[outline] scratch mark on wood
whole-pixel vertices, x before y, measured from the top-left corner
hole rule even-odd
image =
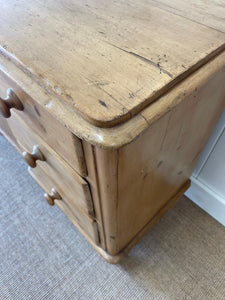
[[[143,91],[143,87],[142,87],[136,91],[135,94],[139,93],[142,89]]]
[[[119,101],[103,88],[103,85],[96,85],[96,83],[92,80],[88,78],[86,78],[87,80],[93,84],[94,84],[102,91],[115,101],[122,106],[122,102],[121,104]],[[123,110],[123,114],[125,114],[129,111],[125,108],[121,109]]]
[[[151,60],[140,55],[134,52],[130,51],[128,51],[115,45],[111,44],[114,47],[121,50],[122,51],[132,55],[138,58],[147,63],[152,65],[160,70],[160,72],[161,72],[167,75],[171,78],[173,78],[173,75],[169,72],[167,70],[163,69],[159,63],[156,63]]]
[[[34,109],[38,116],[40,117],[41,116],[39,111],[35,105],[34,104]]]
[[[135,95],[133,93],[129,93],[129,98],[135,98]]]
[[[162,160],[157,164],[157,168],[159,168],[163,162],[163,160]]]
[[[99,103],[103,106],[107,108],[107,106],[105,102],[101,100],[99,100]]]

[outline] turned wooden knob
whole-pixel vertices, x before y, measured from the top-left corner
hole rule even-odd
[[[0,96],[0,115],[5,118],[9,118],[11,115],[10,109],[13,108],[17,109],[18,110],[22,111],[24,108],[22,103],[14,92],[10,89],[8,89],[7,92],[7,97],[4,99],[3,100]]]
[[[37,145],[36,144],[33,148],[33,152],[32,153],[24,152],[22,154],[23,157],[26,162],[31,168],[35,168],[36,166],[36,162],[37,160],[44,161],[46,160],[43,154],[40,149],[39,149]]]
[[[60,200],[62,199],[59,193],[58,193],[53,187],[50,194],[45,193],[44,196],[45,200],[47,201],[49,205],[53,206],[54,205],[54,201],[56,200]]]

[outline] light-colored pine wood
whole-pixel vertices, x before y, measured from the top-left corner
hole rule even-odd
[[[78,229],[84,232],[89,238],[93,242],[98,245],[99,244],[99,240],[97,226],[96,222],[92,219],[85,215],[81,212],[77,206],[71,205],[71,201],[64,195],[58,194],[63,197],[61,198],[63,199],[55,199],[54,201],[67,216]],[[51,178],[38,166],[37,168],[33,169],[29,168],[29,172],[30,174],[39,184],[48,195],[52,193],[52,189],[55,189],[56,185],[52,178]],[[44,198],[44,192],[43,194],[43,200]]]
[[[0,70],[0,97],[5,98],[7,97],[8,88],[9,89],[18,96],[18,100],[16,101],[20,101],[23,108],[22,111],[20,111],[13,109],[12,111],[26,121],[26,124],[54,149],[82,176],[86,176],[87,174],[86,168],[81,141],[73,134],[62,124],[54,118],[42,107],[28,95],[24,91],[21,87],[17,85],[15,81],[10,78]],[[36,93],[35,97],[42,97],[41,95],[39,96]],[[57,137],[55,136],[57,133]]]
[[[101,203],[102,217],[103,224],[105,233],[106,249],[107,252],[113,255],[118,253],[121,249],[118,247],[118,221],[119,221],[117,217],[118,213],[118,150],[105,150],[95,147],[94,151],[95,155],[94,159],[95,159],[97,174],[97,179],[99,183],[99,202]]]
[[[131,142],[146,130],[149,128],[150,124],[159,118],[169,110],[176,106],[177,101],[182,101],[185,97],[183,90],[188,94],[193,92],[195,88],[225,66],[225,51],[207,64],[195,72],[182,82],[150,105],[139,114],[135,116],[130,120],[120,125],[113,128],[102,128],[96,127],[85,120],[66,106],[59,102],[57,98],[52,97],[49,93],[45,92],[33,81],[14,65],[8,61],[3,57],[0,56],[0,62],[2,69],[11,80],[12,75],[18,84],[37,102],[56,118],[61,122],[75,134],[79,137],[90,143],[105,149],[116,149]]]
[[[129,244],[137,233],[156,215],[169,199],[174,196],[181,187],[187,182],[209,136],[225,106],[225,67],[221,65],[219,70],[213,73],[193,90],[188,92],[180,85],[182,96],[173,99],[176,104],[159,116],[145,114],[146,118],[156,118],[147,130],[134,141],[118,150],[106,150],[96,149],[98,173],[102,184],[100,188],[104,225],[106,233],[106,249],[111,255],[115,255]]]
[[[184,17],[188,19],[215,29],[225,33],[225,2],[222,0],[209,0],[203,1],[189,0],[185,0],[181,1],[177,0],[169,1],[171,0],[148,0],[148,3],[152,5],[160,8],[164,10],[180,16]]]
[[[2,29],[0,35],[1,52],[11,60],[29,76],[43,87],[55,95],[93,124],[102,127],[112,126],[130,118],[166,91],[170,87],[185,77],[218,53],[225,49],[225,34],[152,5],[145,1],[98,1],[94,0],[84,1],[67,1],[51,0],[27,1],[23,0],[19,3],[15,0],[9,2],[1,0],[0,25]]]
[[[94,215],[92,199],[89,188],[88,183],[81,177],[70,167],[64,162],[56,152],[52,149],[39,137],[32,132],[18,116],[13,113],[8,122],[9,126],[22,150],[24,157],[28,164],[33,167],[40,166],[56,182],[58,191],[66,195],[68,199],[70,199],[71,203],[80,207],[86,214]],[[38,150],[44,158],[41,160],[37,157],[34,164],[30,163],[29,157],[33,158],[32,151],[34,154],[34,148]]]
[[[189,184],[189,178],[206,141],[225,105],[225,37],[222,12],[225,5],[213,0],[208,6],[201,1],[184,1],[182,8],[179,1],[156,0],[136,1],[107,1],[102,0],[74,1],[69,0],[9,1],[0,0],[1,9],[0,14],[0,109],[8,119],[0,118],[0,129],[34,169],[29,171],[46,192],[45,197],[50,205],[56,203],[61,208],[101,255],[109,262],[116,263],[128,252],[147,231],[182,194]],[[22,102],[23,111],[16,110],[13,94],[7,96],[7,88]],[[203,10],[208,7],[208,12]]]
[[[143,237],[156,223],[161,218],[162,218],[165,213],[179,200],[187,189],[189,188],[190,184],[190,180],[188,180],[184,185],[180,187],[179,191],[171,198],[166,202],[166,203],[157,213],[132,239],[120,252],[115,255],[106,255],[97,249],[96,249],[109,263],[116,264],[122,260],[129,252]]]
[[[96,163],[95,149],[94,146],[89,143],[83,142],[83,145],[86,162],[88,171],[88,175],[86,178],[89,184],[91,191],[92,197],[95,213],[96,221],[98,225],[98,229],[99,235],[101,242],[101,247],[106,250],[105,232],[104,227],[103,216],[100,197],[100,191],[101,181],[99,181]]]
[[[120,253],[121,245],[126,242],[121,239],[112,241],[118,229],[118,213],[117,209],[118,205],[117,192],[117,179],[111,174],[115,174],[117,169],[117,151],[113,151],[114,146],[124,149],[130,145],[130,146],[149,132],[154,131],[153,129],[156,123],[163,124],[162,120],[168,118],[168,114],[172,114],[176,117],[177,107],[182,107],[185,102],[188,103],[187,99],[194,98],[199,101],[198,107],[201,107],[203,100],[208,95],[208,106],[203,108],[207,109],[207,113],[201,112],[201,116],[202,120],[212,118],[212,123],[205,130],[205,138],[206,138],[217,119],[224,106],[224,102],[222,102],[221,107],[214,100],[214,95],[217,100],[224,95],[224,85],[220,83],[224,81],[225,59],[225,53],[223,53],[192,75],[182,83],[156,102],[153,103],[149,108],[142,111],[143,119],[145,118],[147,126],[141,122],[133,123],[141,126],[138,128],[134,128],[134,135],[132,124],[127,123],[124,131],[119,128],[104,129],[105,137],[111,133],[111,136],[108,136],[107,148],[111,145],[111,150],[95,149],[92,156],[85,151],[86,156],[90,155],[88,166],[99,157],[96,163],[96,177],[91,184],[92,188],[95,187],[96,191],[96,201],[100,201],[98,217],[102,213],[102,219],[97,220],[101,225],[102,235],[105,235],[106,243],[102,242],[101,247],[111,253],[115,254]],[[99,128],[85,132],[88,127],[84,127],[84,134],[92,133],[93,137],[98,133]],[[211,105],[215,105],[217,108],[216,116],[211,116]],[[125,139],[129,136],[129,143],[123,144],[123,138]],[[184,109],[182,119],[190,109],[190,108]],[[199,119],[195,117],[197,123],[196,127],[203,130],[202,126],[198,126]],[[192,120],[192,115],[195,110],[195,105],[193,105],[190,120]],[[194,163],[196,162],[200,152],[197,151]],[[118,140],[116,138],[116,131],[120,136]],[[187,116],[186,123],[191,124]],[[195,138],[196,146],[200,142]],[[134,136],[139,129],[138,137]],[[177,165],[179,161],[175,160],[174,165]],[[189,164],[185,159],[184,166]],[[174,132],[170,128],[168,134]],[[192,144],[189,140],[190,148],[192,148]],[[5,119],[1,119],[1,121],[8,122]],[[112,144],[115,138],[115,146]],[[134,160],[131,158],[129,164]],[[192,127],[195,134],[195,127]],[[176,124],[180,124],[179,119]],[[132,239],[128,244],[132,244]],[[209,99],[213,99],[214,101],[209,101]],[[85,143],[84,141],[84,148],[86,148]],[[118,145],[116,143],[119,139]],[[145,143],[142,144],[147,147]],[[149,156],[151,159],[151,152]]]
[[[15,137],[9,126],[5,118],[0,117],[0,133],[5,136],[10,143],[18,150],[16,151],[22,152],[22,150],[20,146],[17,142]]]

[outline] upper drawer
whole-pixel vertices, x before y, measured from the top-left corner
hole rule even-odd
[[[21,102],[23,107],[22,111],[13,108],[12,111],[23,119],[30,128],[35,132],[61,156],[62,156],[64,160],[82,176],[86,176],[87,175],[85,162],[81,140],[73,134],[57,120],[50,115],[48,111],[47,111],[22,90],[14,81],[9,78],[0,70],[0,96],[3,100],[7,98],[7,90],[10,89],[15,93]],[[1,108],[1,102],[0,104],[0,110]]]
[[[31,166],[36,168],[36,164],[40,167],[57,183],[57,187],[66,195],[68,199],[71,199],[71,205],[77,206],[87,214],[92,216],[94,215],[92,199],[91,194],[88,183],[81,177],[51,148],[38,136],[30,130],[22,120],[16,115],[12,112],[11,118],[7,120],[8,125],[10,129],[14,136],[14,138],[19,146],[18,150],[24,153],[27,163]]]

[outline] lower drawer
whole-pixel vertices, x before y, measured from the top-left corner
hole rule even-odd
[[[62,192],[58,190],[57,184],[55,184],[53,180],[38,166],[34,169],[28,168],[30,174],[38,183],[43,189],[47,193],[43,196],[48,200],[52,200],[52,203],[56,203],[72,222],[82,233],[90,238],[95,244],[99,244],[99,240],[97,226],[97,222],[92,219],[86,215],[83,214],[78,208],[71,204],[71,200],[66,197]]]
[[[93,216],[94,212],[91,194],[89,186],[86,180],[78,175],[57,153],[38,136],[32,131],[27,126],[19,117],[12,112],[11,118],[6,121],[8,125],[8,130],[6,134],[12,133],[12,137],[8,137],[10,141],[13,140],[16,145],[18,150],[24,154],[25,153],[27,164],[32,165],[34,159],[37,159],[34,164],[34,168],[40,167],[52,178],[57,182],[58,186],[67,196],[69,200],[70,197],[72,203],[77,206],[87,214]],[[42,158],[38,157],[36,153],[41,153]]]

